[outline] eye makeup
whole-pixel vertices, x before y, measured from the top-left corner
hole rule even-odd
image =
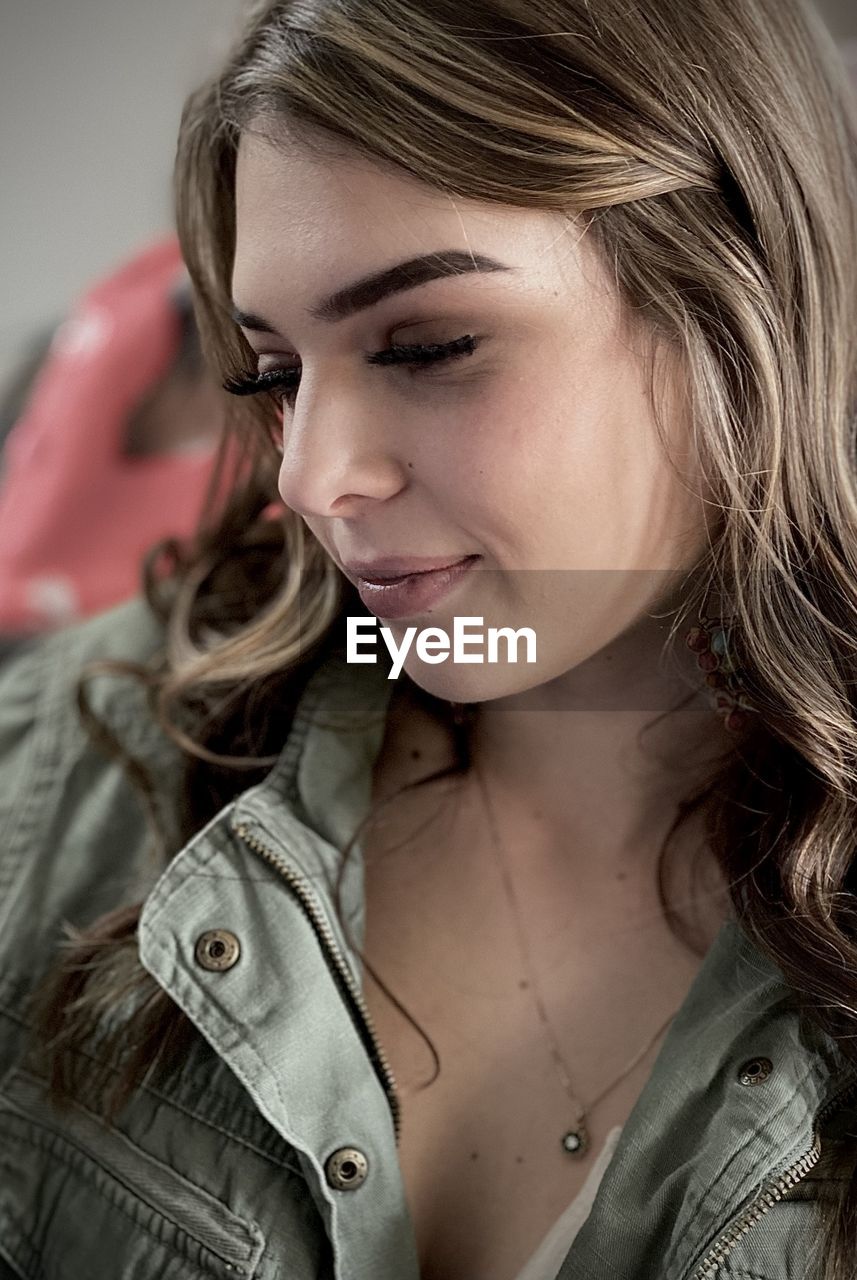
[[[423,344],[396,344],[366,357],[367,363],[384,366],[401,364],[412,368],[418,372],[426,368],[473,354],[479,345],[479,340],[468,334],[447,343]],[[283,391],[286,398],[297,391],[300,369],[276,369],[260,373],[252,371],[228,378],[222,384],[224,390],[235,395],[253,395],[265,392]]]

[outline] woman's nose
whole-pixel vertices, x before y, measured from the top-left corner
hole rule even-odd
[[[285,410],[283,428],[283,451],[278,484],[279,493],[286,505],[301,515],[309,518],[343,514],[343,507],[367,499],[378,501],[393,497],[406,481],[407,465],[390,445],[391,433],[385,430],[384,419],[377,406],[342,389],[332,391],[329,384],[316,392],[303,381],[294,411]]]

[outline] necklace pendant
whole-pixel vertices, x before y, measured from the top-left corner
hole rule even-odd
[[[577,1126],[565,1133],[561,1140],[563,1148],[569,1155],[579,1158],[586,1154],[589,1146],[589,1136],[584,1122],[582,1120]]]

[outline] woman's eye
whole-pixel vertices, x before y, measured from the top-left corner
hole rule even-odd
[[[405,365],[418,374],[425,373],[434,366],[473,354],[480,341],[469,334],[448,343],[438,344],[396,344],[367,357],[367,362],[374,365]],[[236,395],[253,395],[267,392],[275,394],[277,400],[283,400],[291,406],[299,386],[300,370],[295,368],[266,371],[262,373],[253,372],[226,379],[222,384],[225,390]]]

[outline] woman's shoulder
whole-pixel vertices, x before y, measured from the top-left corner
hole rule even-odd
[[[144,599],[137,597],[105,612],[61,628],[27,638],[8,651],[0,667],[0,804],[5,808],[22,797],[11,781],[24,769],[35,764],[35,755],[60,733],[64,744],[82,725],[76,703],[76,683],[82,668],[89,659],[116,658],[127,660],[144,659],[159,645],[161,627]],[[109,702],[110,690],[95,689],[93,704]]]
[[[139,595],[99,614],[26,639],[8,652],[0,668],[0,758],[26,734],[43,726],[48,715],[79,721],[75,698],[75,687],[82,668],[89,660],[112,659],[128,662],[148,661],[163,644],[166,630],[143,596]],[[115,698],[115,689],[93,688],[93,705],[102,707]]]
[[[0,681],[6,683],[7,673],[20,663],[28,663],[60,653],[79,655],[81,659],[117,657],[127,660],[143,660],[164,643],[165,627],[143,594],[138,594],[98,613],[25,638],[17,649],[13,649],[0,669]]]
[[[121,763],[92,739],[82,720],[76,695],[79,678],[88,661],[108,658],[142,663],[154,655],[162,639],[162,628],[144,600],[136,598],[97,616],[24,643],[0,668],[0,902],[0,958],[8,974],[19,954],[34,958],[34,948],[56,940],[60,920],[72,918],[81,925],[133,892],[144,867],[150,834],[146,816]],[[93,711],[136,759],[159,773],[158,782],[173,771],[178,752],[158,729],[146,704],[146,689],[128,676],[106,675],[93,681],[88,697]]]
[[[163,644],[165,629],[144,598],[139,596],[94,616],[31,639],[9,654],[0,667],[0,849],[5,850],[20,826],[38,826],[37,817],[47,818],[46,806],[61,795],[64,779],[82,766],[95,770],[113,767],[109,755],[96,748],[83,722],[78,702],[78,683],[89,661],[112,660],[135,663],[149,661]],[[143,685],[125,675],[102,673],[86,685],[86,700],[94,716],[127,743],[129,751],[155,757],[169,747],[148,710]]]

